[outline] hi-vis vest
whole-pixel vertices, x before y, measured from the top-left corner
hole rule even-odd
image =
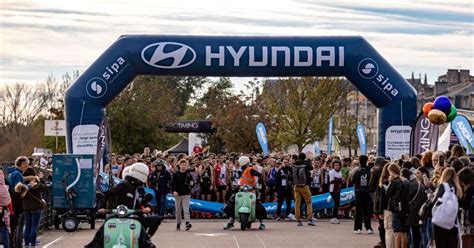
[[[254,176],[251,175],[251,170],[254,169],[250,166],[243,171],[243,172],[239,181],[239,186],[242,186],[246,184],[252,186],[256,186],[257,181],[255,180]]]

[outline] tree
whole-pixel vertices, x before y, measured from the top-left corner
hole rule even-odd
[[[347,97],[344,99],[342,99],[343,103],[340,109],[335,116],[335,127],[334,129],[336,134],[339,139],[340,145],[341,147],[345,147],[349,149],[349,156],[352,156],[352,148],[357,147],[358,143],[356,134],[357,120],[356,114],[351,109],[351,102],[354,97]]]
[[[343,103],[342,99],[345,99],[351,88],[349,84],[345,83],[341,78],[326,78],[304,77],[302,78],[295,78],[281,79],[274,81],[269,80],[265,83],[262,96],[262,100],[269,116],[271,116],[271,123],[267,127],[269,130],[269,142],[278,148],[285,148],[292,144],[296,144],[299,151],[305,146],[323,138],[326,134],[329,117],[337,111],[341,107]]]
[[[168,122],[176,121],[181,114],[184,113],[186,105],[196,91],[206,82],[206,79],[201,77],[161,77],[139,76],[109,105],[107,114],[110,119],[110,124],[113,150],[120,153],[130,153],[141,152],[145,146],[161,150],[168,148],[176,143],[180,140],[180,136],[176,134],[166,133],[163,129],[164,124]]]

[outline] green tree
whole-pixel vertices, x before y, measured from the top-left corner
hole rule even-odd
[[[334,118],[335,120],[335,126],[334,131],[338,138],[341,146],[349,149],[349,156],[352,156],[352,149],[357,147],[358,143],[356,131],[357,123],[357,118],[355,114],[351,109],[351,102],[354,97],[347,97],[344,99],[342,99],[343,103]]]
[[[268,115],[271,119],[270,125],[267,125],[269,141],[276,148],[285,148],[292,144],[297,145],[299,151],[305,146],[312,143],[316,140],[321,140],[326,134],[329,117],[342,107],[343,101],[351,89],[350,84],[348,84],[340,78],[327,78],[304,77],[302,78],[295,78],[281,79],[274,81],[269,80],[265,83],[263,91],[262,99]]]

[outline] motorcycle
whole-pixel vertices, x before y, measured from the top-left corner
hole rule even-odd
[[[244,185],[240,187],[240,191],[236,193],[235,198],[235,219],[240,222],[241,230],[244,231],[251,228],[252,223],[256,221],[256,208],[257,194],[252,190],[257,190],[257,188],[248,185]]]

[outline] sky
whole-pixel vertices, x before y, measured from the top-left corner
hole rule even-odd
[[[228,35],[266,35],[305,36],[358,35],[365,37],[404,77],[409,78],[414,70],[416,76],[427,73],[429,83],[434,83],[439,75],[445,74],[448,68],[474,70],[474,10],[473,1],[449,0],[409,1],[405,0],[389,1],[380,0],[362,1],[335,0],[325,1],[299,0],[174,0],[82,0],[78,1],[64,0],[0,0],[0,84],[19,82],[42,82],[51,74],[58,78],[64,73],[76,70],[83,71],[109,46],[121,35],[128,34]],[[235,79],[236,88],[240,88],[246,79]]]

